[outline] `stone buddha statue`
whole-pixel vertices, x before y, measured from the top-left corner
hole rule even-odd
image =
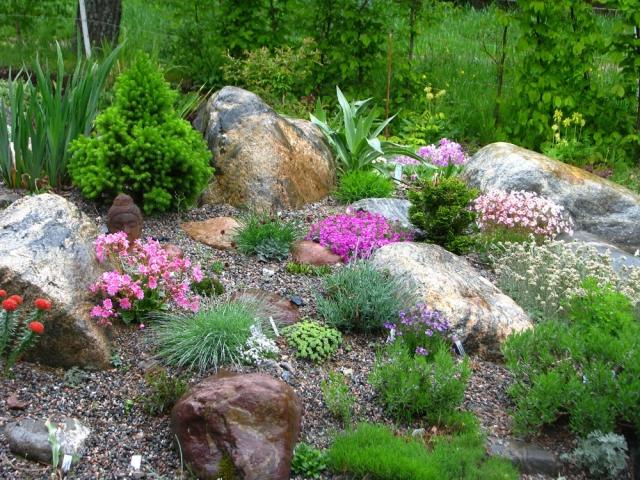
[[[140,210],[129,195],[125,194],[119,194],[114,200],[112,205],[108,211],[107,218],[107,225],[109,233],[115,233],[121,231],[127,232],[129,243],[132,244],[135,240],[140,238],[142,233],[143,218]]]

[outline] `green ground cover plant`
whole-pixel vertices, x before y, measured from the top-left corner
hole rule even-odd
[[[302,234],[300,227],[296,221],[290,220],[284,220],[268,213],[248,212],[239,219],[241,225],[236,234],[234,240],[239,251],[246,255],[254,255],[264,261],[284,261],[289,255],[293,242],[301,238]]]
[[[284,328],[281,332],[287,340],[288,344],[295,349],[295,355],[299,358],[306,359],[316,362],[321,362],[333,356],[337,351],[342,342],[342,336],[339,331],[333,328],[325,326],[313,321],[306,320]]]
[[[166,369],[160,368],[155,368],[145,373],[146,392],[139,400],[143,411],[149,415],[155,416],[164,414],[170,411],[175,404],[188,390],[188,383],[183,377],[172,377],[168,375]]]
[[[349,332],[371,333],[382,331],[386,322],[397,317],[398,313],[406,302],[411,302],[411,297],[408,287],[401,281],[396,279],[388,274],[377,270],[364,261],[360,261],[351,264],[323,279],[322,294],[317,296],[317,314],[329,324],[342,331]]]
[[[295,448],[291,464],[291,472],[295,475],[300,475],[306,479],[311,479],[313,480],[322,478],[322,474],[326,469],[326,456],[324,452],[305,443],[299,443]]]
[[[640,384],[640,324],[629,299],[609,286],[600,287],[595,279],[589,277],[582,283],[583,293],[568,299],[562,319],[544,321],[531,330],[514,334],[507,339],[503,351],[508,368],[514,373],[515,382],[509,391],[516,404],[514,419],[517,430],[531,433],[546,425],[553,424],[561,418],[568,418],[570,429],[578,435],[585,436],[595,430],[609,433],[622,423],[634,426],[636,431],[640,431],[640,400],[637,394]]]
[[[68,167],[73,181],[86,198],[95,199],[105,198],[110,199],[123,192],[130,194],[147,214],[166,211],[180,204],[191,205],[203,191],[214,171],[209,165],[211,154],[199,133],[194,130],[188,122],[179,118],[173,107],[175,95],[157,67],[148,56],[142,55],[135,62],[115,83],[115,103],[97,117],[94,135],[77,138],[71,145],[72,157]]]
[[[396,435],[386,426],[363,423],[354,430],[339,434],[327,452],[327,463],[334,472],[345,474],[358,478],[368,478],[378,480],[512,480],[518,479],[518,473],[508,461],[496,458],[487,459],[484,448],[484,440],[476,420],[471,417],[466,419],[466,424],[460,431],[451,434],[432,437],[428,445],[419,440]]]
[[[449,418],[462,403],[468,379],[472,373],[467,359],[458,362],[448,349],[442,348],[428,355],[412,354],[404,346],[396,344],[389,347],[378,357],[370,375],[369,381],[378,393],[386,412],[398,421],[407,422],[417,419],[425,419],[431,424],[446,424]]]
[[[395,190],[393,180],[373,170],[363,171],[356,170],[345,174],[340,177],[338,181],[338,185],[334,193],[335,198],[343,204],[349,204],[361,199],[370,198],[387,198],[392,196]]]
[[[611,479],[620,478],[627,466],[628,454],[628,446],[624,436],[614,433],[609,433],[605,434],[600,431],[595,431],[590,433],[587,437],[580,440],[578,445],[570,454],[564,455],[561,458],[572,462],[589,471],[593,478],[606,478]]]
[[[331,267],[328,265],[317,265],[301,264],[293,262],[288,262],[285,268],[287,272],[293,274],[297,275],[316,276],[325,276],[331,274]]]

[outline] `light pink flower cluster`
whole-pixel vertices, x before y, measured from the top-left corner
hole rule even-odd
[[[418,151],[418,155],[424,158],[434,165],[442,167],[446,167],[450,165],[464,165],[467,161],[467,157],[461,145],[446,138],[442,138],[437,147],[433,144],[426,146],[420,147]]]
[[[362,211],[330,216],[312,226],[306,239],[317,241],[322,245],[327,247],[334,253],[342,257],[343,261],[347,262],[356,258],[368,258],[377,249],[389,243],[412,240],[412,232],[397,227],[386,218],[380,214]]]
[[[570,217],[564,214],[564,208],[534,192],[518,191],[507,192],[498,190],[493,190],[475,199],[472,209],[478,213],[477,222],[480,229],[489,231],[492,227],[499,226],[515,229],[519,228],[529,231],[535,235],[540,235],[548,238],[552,238],[561,233],[573,234],[573,223]]]
[[[102,325],[110,325],[110,318],[114,318],[124,311],[129,311],[135,308],[135,303],[144,299],[151,300],[149,307],[158,307],[168,302],[174,303],[177,307],[195,312],[199,309],[199,296],[191,294],[191,283],[201,281],[203,277],[199,264],[193,265],[189,259],[169,254],[158,242],[149,237],[146,241],[136,240],[130,248],[126,233],[119,232],[114,234],[100,235],[95,243],[96,255],[101,263],[108,259],[114,265],[115,270],[104,272],[98,281],[90,287],[91,292],[101,294],[105,297],[102,303],[93,307],[91,314]]]

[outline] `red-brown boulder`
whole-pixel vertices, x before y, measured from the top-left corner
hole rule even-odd
[[[300,429],[302,408],[300,401],[291,387],[279,380],[264,374],[240,374],[220,373],[202,381],[180,399],[172,410],[171,421],[172,432],[178,437],[184,460],[201,480],[214,480],[233,473],[245,480],[288,480],[290,476],[290,466],[294,448]]]
[[[292,257],[294,262],[301,264],[315,265],[317,266],[338,264],[342,261],[340,256],[335,254],[325,247],[315,242],[308,240],[304,240],[294,243],[292,250]]]

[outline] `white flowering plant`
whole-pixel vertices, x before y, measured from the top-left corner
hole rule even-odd
[[[640,267],[623,267],[617,272],[614,268],[611,257],[604,253],[599,253],[594,247],[584,244],[559,241],[549,241],[538,244],[533,240],[525,243],[498,243],[492,249],[489,255],[495,273],[498,287],[511,297],[536,320],[544,320],[558,318],[564,309],[563,304],[567,299],[584,294],[582,284],[587,277],[594,278],[599,286],[611,285],[615,289],[628,297],[637,310],[640,308]]]
[[[263,332],[259,324],[257,323],[251,326],[250,331],[251,333],[245,344],[239,348],[239,357],[242,362],[251,365],[258,365],[267,359],[272,359],[277,358],[279,354],[279,350],[274,340],[267,337]]]

